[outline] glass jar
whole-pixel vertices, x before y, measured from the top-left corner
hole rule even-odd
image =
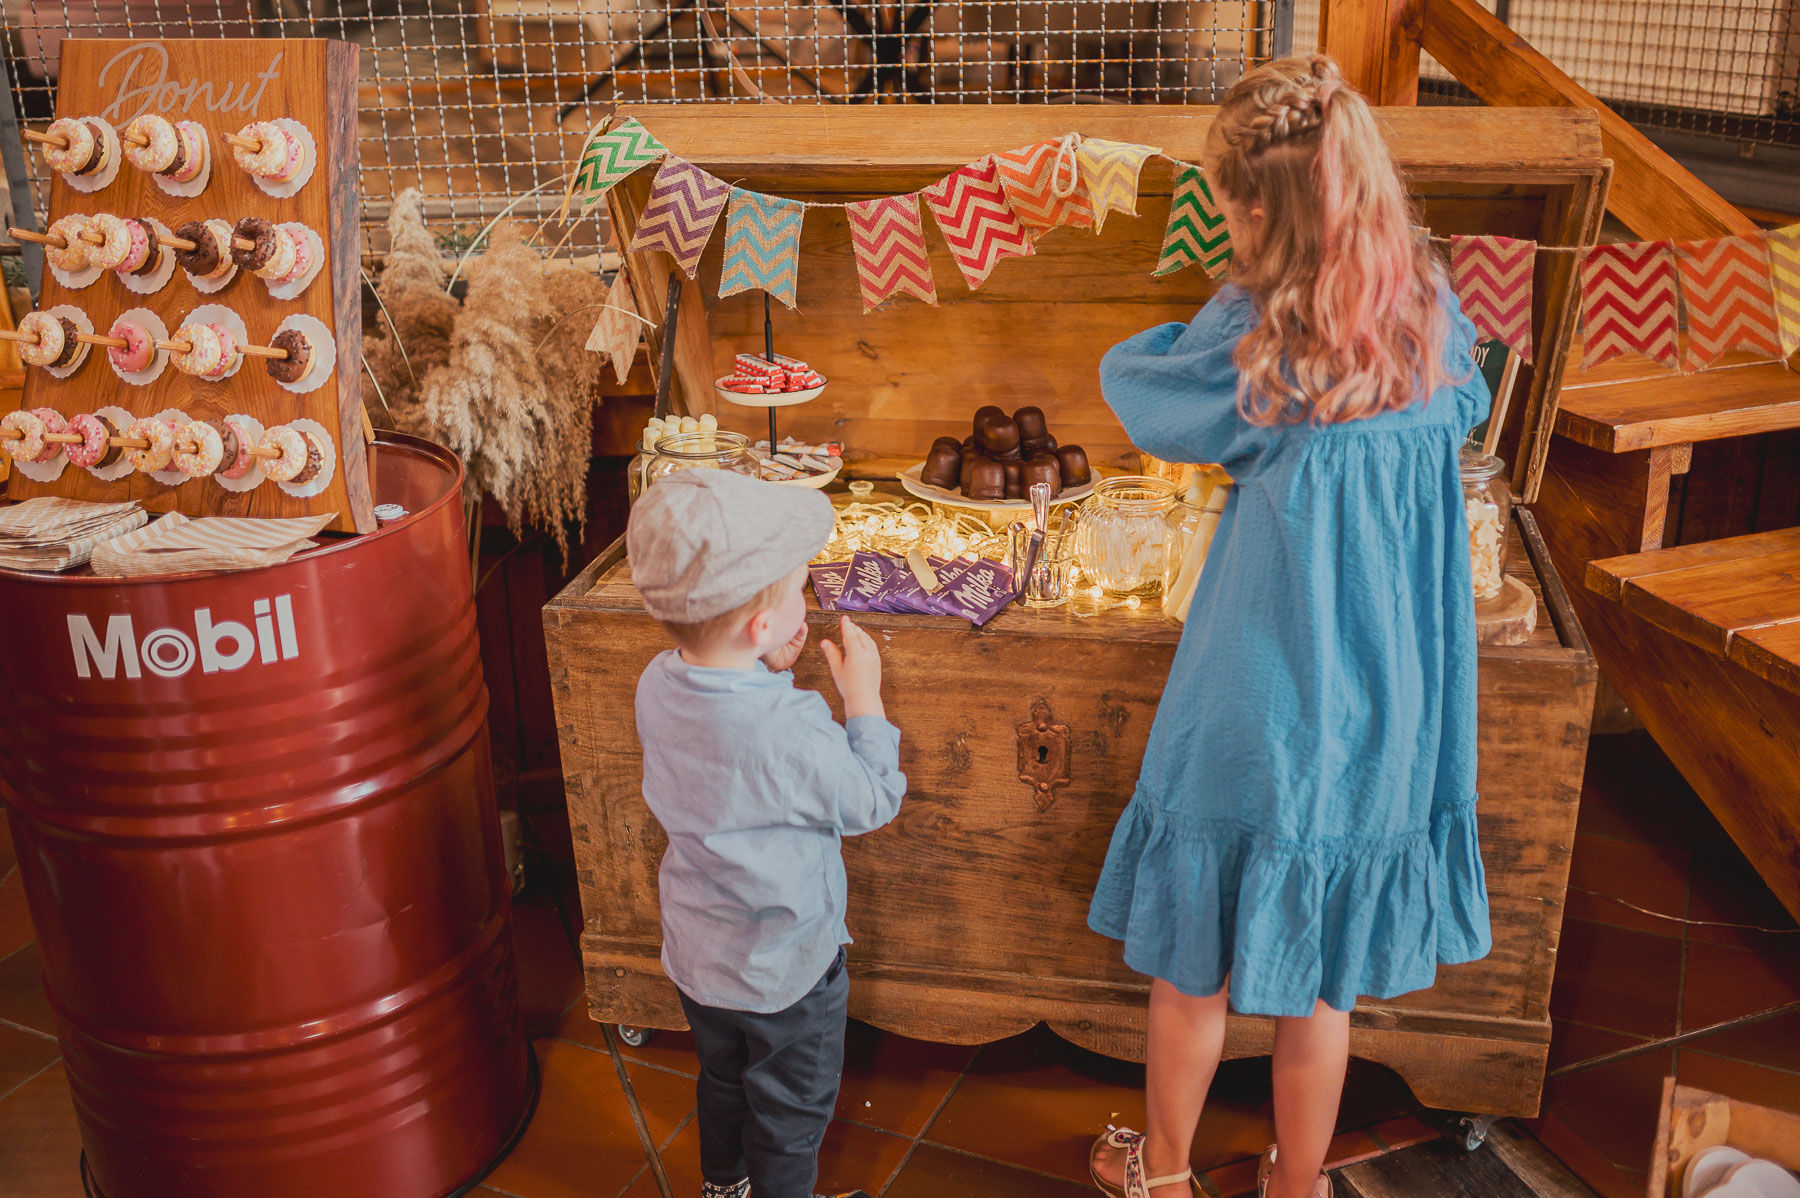
[[[1175,485],[1165,480],[1144,476],[1123,476],[1101,480],[1083,506],[1079,560],[1084,575],[1110,598],[1154,597],[1161,592],[1170,531],[1167,517],[1176,504]]]
[[[1505,474],[1505,463],[1500,458],[1464,447],[1460,457],[1461,478],[1469,537],[1474,598],[1479,602],[1497,597],[1503,588],[1507,551],[1507,534],[1513,500]]]
[[[1185,497],[1178,499],[1167,514],[1168,537],[1163,569],[1162,604],[1164,616],[1176,623],[1184,623],[1229,495],[1229,484],[1220,484],[1209,488],[1204,501],[1191,502]],[[1197,498],[1198,492],[1189,492]]]
[[[703,430],[664,436],[656,442],[653,456],[644,471],[644,486],[653,485],[657,480],[680,470],[695,469],[721,469],[754,477],[759,475],[758,463],[746,436],[733,432]]]

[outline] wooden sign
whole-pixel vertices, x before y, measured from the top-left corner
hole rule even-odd
[[[297,296],[278,299],[264,280],[241,268],[219,291],[204,294],[180,267],[152,294],[135,293],[111,270],[79,289],[45,269],[39,309],[74,308],[103,336],[130,309],[148,310],[172,335],[197,308],[222,306],[241,319],[249,344],[267,346],[284,321],[307,318],[329,330],[331,372],[322,385],[300,394],[281,386],[259,358],[247,358],[230,377],[210,382],[166,365],[152,382],[130,383],[110,366],[105,347],[95,346],[66,379],[40,368],[27,368],[24,407],[50,407],[67,416],[112,407],[142,418],[176,410],[197,421],[243,415],[266,427],[310,420],[330,441],[331,474],[322,491],[263,480],[244,490],[230,490],[215,477],[192,479],[131,471],[111,480],[69,463],[53,481],[33,481],[16,467],[6,488],[11,499],[57,494],[93,500],[137,499],[154,512],[275,517],[334,512],[333,531],[360,532],[375,528],[359,386],[361,343],[358,163],[355,131],[359,47],[349,42],[319,39],[154,40],[67,39],[62,44],[58,116],[101,118],[120,131],[141,114],[201,124],[209,140],[210,175],[192,198],[169,194],[149,172],[123,161],[111,181],[90,191],[77,190],[61,173],[52,175],[49,222],[73,213],[152,219],[173,231],[188,221],[258,217],[277,225],[296,221],[317,234],[323,265]],[[235,161],[226,137],[254,121],[296,122],[313,140],[312,174],[290,195],[272,195]]]

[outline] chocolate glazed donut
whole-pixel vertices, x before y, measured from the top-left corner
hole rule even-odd
[[[231,252],[233,260],[241,269],[253,272],[266,265],[275,253],[277,247],[275,226],[264,218],[246,217],[237,222],[233,230],[233,237],[249,240],[254,243],[250,250],[241,250],[234,245]]]
[[[220,257],[217,244],[204,222],[196,220],[183,223],[177,231],[177,236],[182,240],[194,243],[195,250],[175,250],[178,264],[188,273],[205,278],[220,267]]]

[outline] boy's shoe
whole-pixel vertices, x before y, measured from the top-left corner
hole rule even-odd
[[[703,1181],[701,1194],[701,1198],[750,1198],[750,1180],[746,1178],[728,1186],[723,1186]]]

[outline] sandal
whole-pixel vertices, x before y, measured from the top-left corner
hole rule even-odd
[[[1144,1135],[1124,1128],[1110,1128],[1097,1139],[1089,1151],[1090,1178],[1099,1190],[1110,1198],[1150,1198],[1150,1191],[1158,1187],[1186,1182],[1196,1195],[1202,1193],[1190,1167],[1182,1173],[1147,1179],[1142,1158]],[[1125,1153],[1124,1188],[1109,1183],[1099,1175],[1095,1162],[1100,1150],[1107,1147],[1123,1149]]]
[[[1257,1198],[1266,1198],[1268,1184],[1273,1168],[1277,1150],[1275,1146],[1271,1146],[1263,1152],[1259,1162],[1257,1188]],[[1312,1198],[1332,1198],[1331,1184],[1328,1177],[1321,1175],[1314,1189]]]

